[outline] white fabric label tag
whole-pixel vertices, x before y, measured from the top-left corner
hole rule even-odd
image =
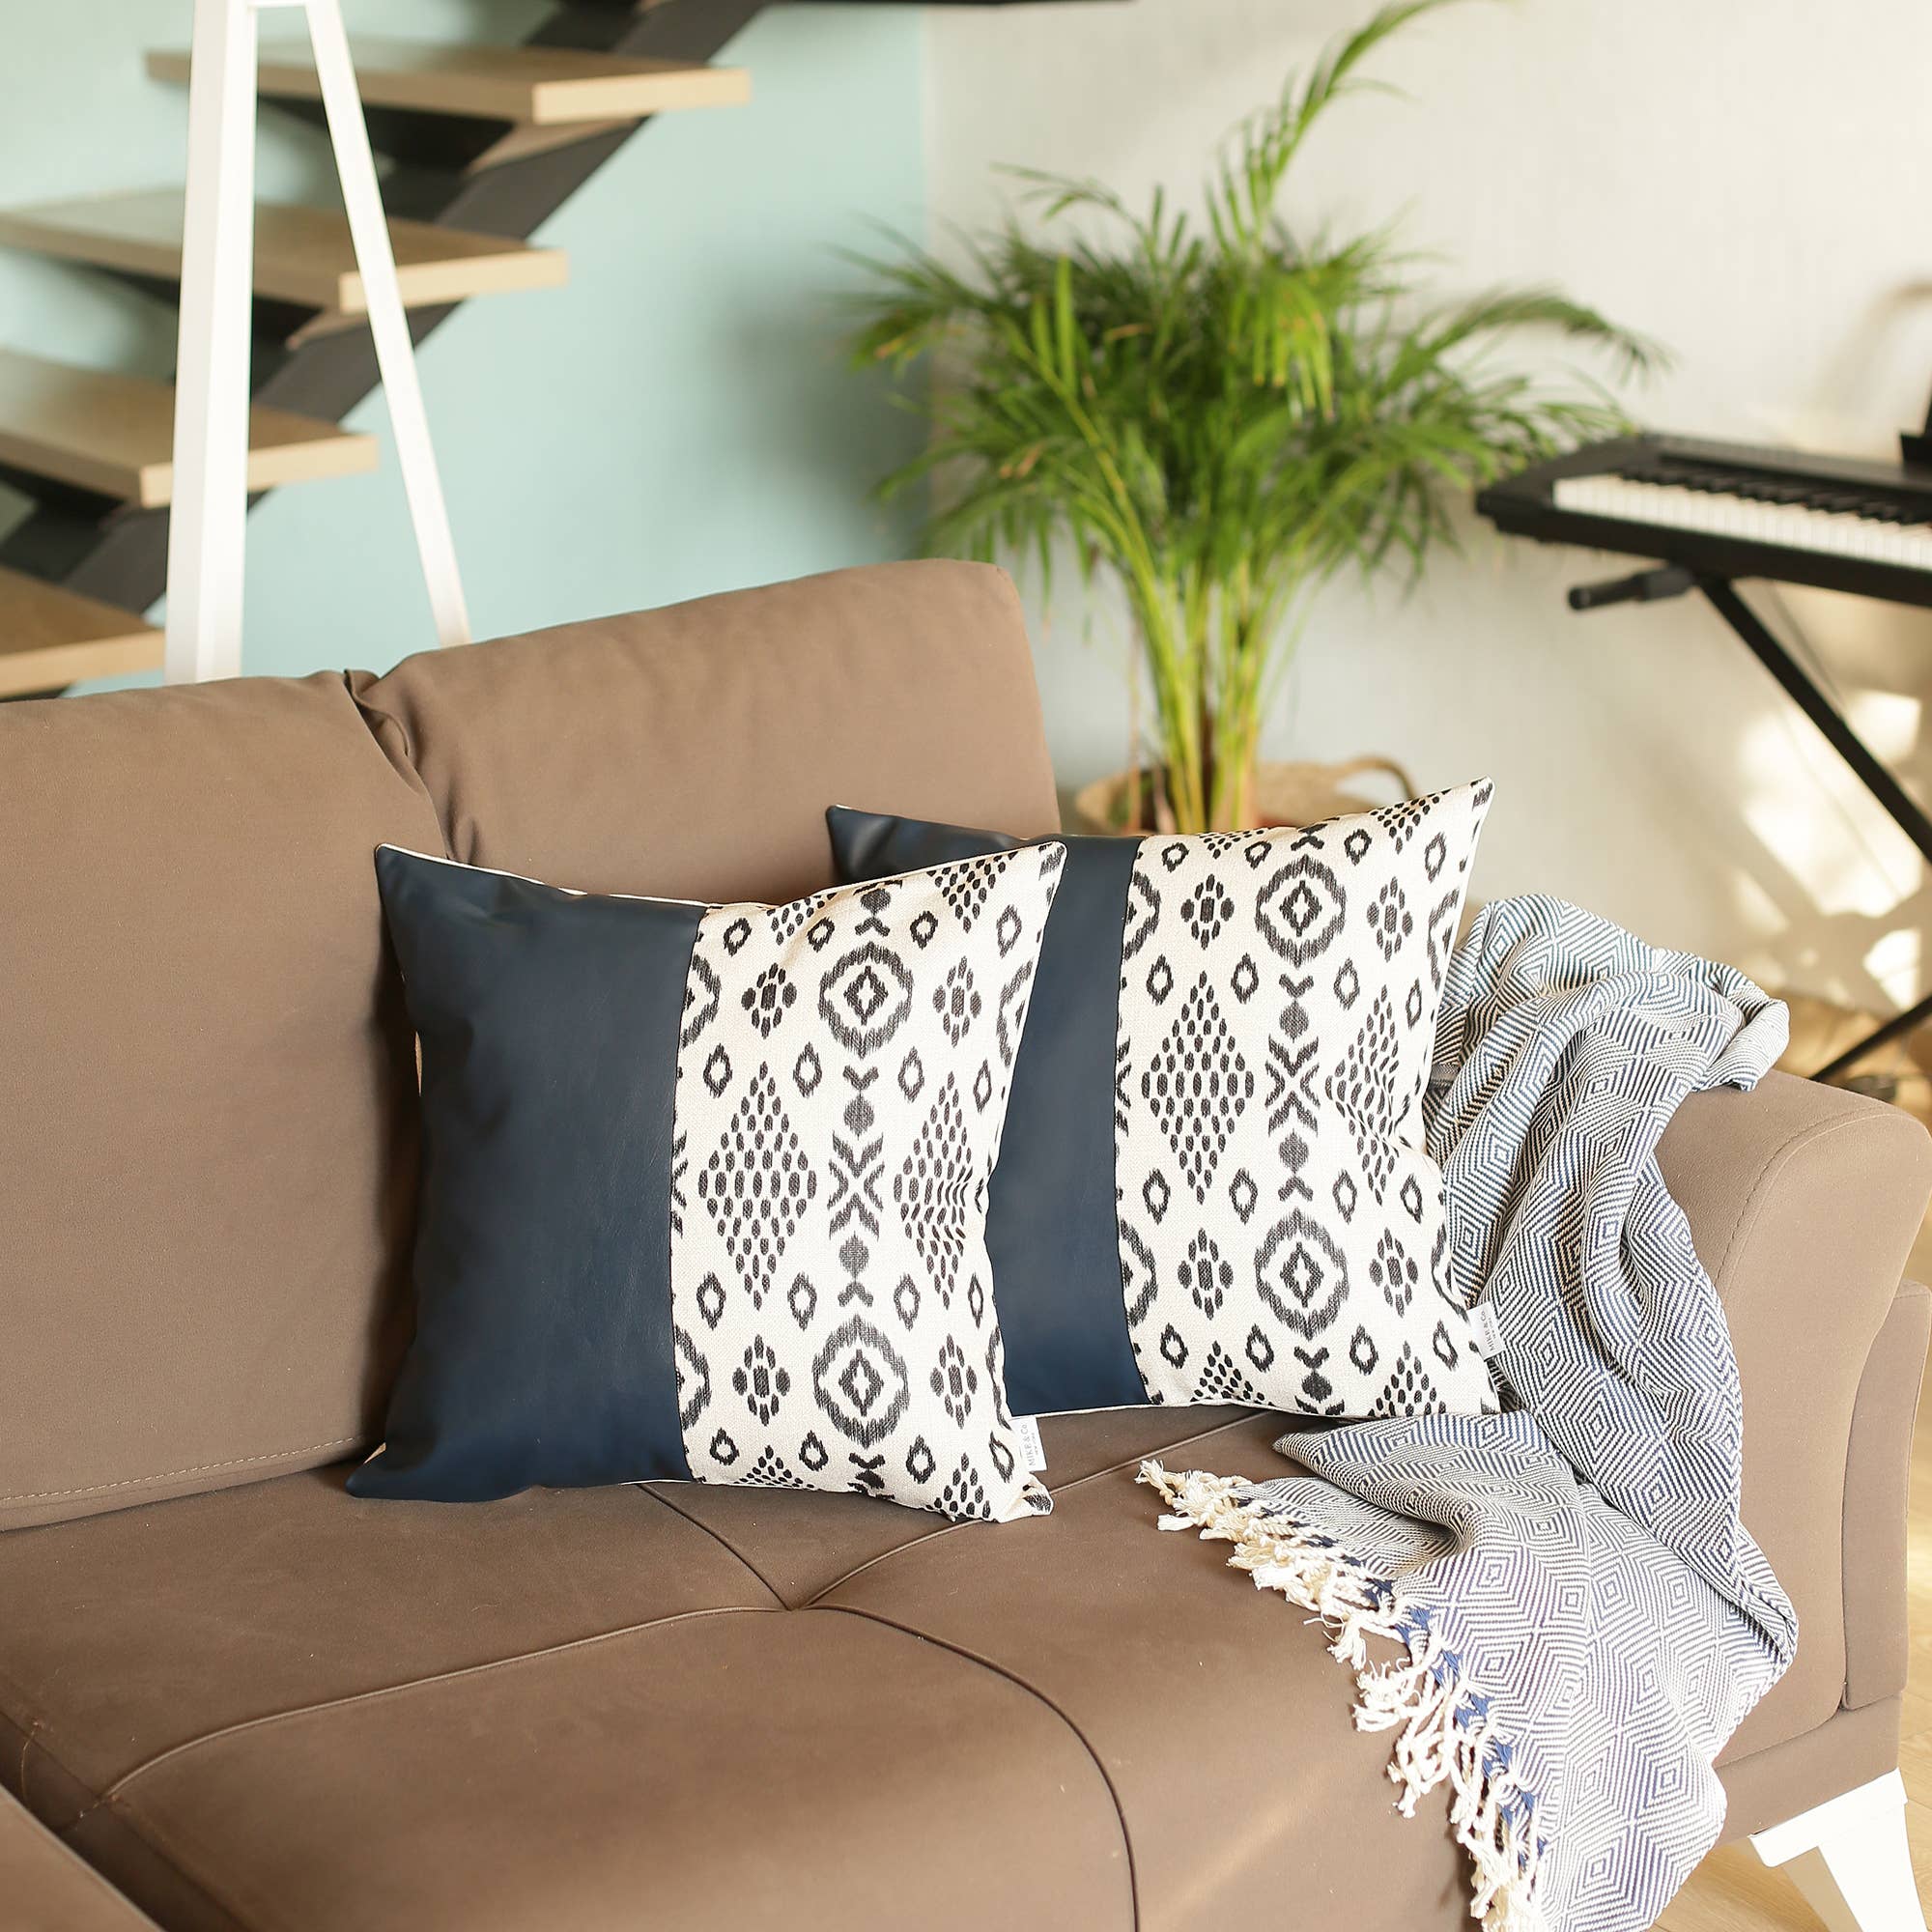
[[[1481,1352],[1487,1357],[1494,1355],[1500,1348],[1500,1332],[1493,1307],[1485,1300],[1469,1309],[1469,1319]]]
[[[1036,1472],[1044,1471],[1047,1463],[1037,1420],[1032,1416],[1017,1416],[1013,1418],[1014,1431],[1018,1436],[1028,1470]]]

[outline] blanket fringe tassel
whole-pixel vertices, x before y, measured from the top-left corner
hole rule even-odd
[[[1411,1817],[1421,1798],[1446,1782],[1451,1789],[1451,1828],[1474,1865],[1471,1913],[1489,1932],[1548,1932],[1534,1893],[1541,1860],[1532,1808],[1509,1769],[1509,1750],[1496,1734],[1487,1700],[1468,1684],[1438,1633],[1393,1610],[1389,1589],[1340,1549],[1334,1539],[1256,1505],[1250,1483],[1200,1471],[1174,1475],[1151,1460],[1140,1465],[1139,1480],[1157,1491],[1174,1512],[1159,1522],[1162,1530],[1197,1529],[1203,1539],[1233,1544],[1230,1565],[1312,1612],[1323,1624],[1332,1656],[1355,1671],[1357,1729],[1396,1732],[1388,1774],[1401,1790],[1396,1808]],[[1407,1662],[1372,1663],[1366,1645],[1375,1636],[1403,1645]]]

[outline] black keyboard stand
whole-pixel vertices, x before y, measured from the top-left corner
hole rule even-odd
[[[1571,591],[1571,608],[1583,611],[1628,601],[1652,601],[1696,588],[1815,725],[1874,798],[1932,867],[1932,821],[1856,733],[1840,710],[1742,598],[1729,579],[1691,572],[1680,566],[1665,566],[1605,584]],[[1932,1020],[1931,993],[1817,1069],[1811,1077],[1826,1082],[1837,1080],[1864,1056]]]

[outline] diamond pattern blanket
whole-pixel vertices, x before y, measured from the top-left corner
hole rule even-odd
[[[1660,1135],[1687,1093],[1725,1085],[1748,1089],[1784,1048],[1786,1011],[1735,971],[1650,946],[1578,908],[1534,895],[1491,904],[1452,961],[1425,1110],[1429,1145],[1445,1171],[1458,1292],[1492,1314],[1501,1414],[1369,1421],[1285,1438],[1279,1447],[1311,1473],[1259,1484],[1143,1467],[1173,1509],[1161,1525],[1234,1543],[1233,1564],[1323,1619],[1336,1658],[1357,1671],[1357,1724],[1394,1733],[1390,1770],[1403,1810],[1446,1783],[1454,1831],[1473,1861],[1472,1914],[1494,1932],[1637,1932],[1651,1924],[1716,1837],[1725,1808],[1714,1756],[1792,1659],[1798,1630],[1789,1603],[1740,1518],[1743,1407],[1724,1314],[1655,1158]]]

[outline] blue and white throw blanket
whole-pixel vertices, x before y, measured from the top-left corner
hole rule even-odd
[[[1788,1601],[1740,1519],[1743,1407],[1723,1310],[1656,1160],[1658,1139],[1687,1093],[1752,1085],[1784,1048],[1787,1013],[1735,971],[1648,946],[1606,922],[1548,897],[1494,902],[1479,918],[1451,964],[1425,1111],[1429,1147],[1445,1170],[1458,1291],[1493,1311],[1501,1414],[1362,1422],[1283,1439],[1280,1449],[1315,1474],[1258,1483],[1142,1468],[1174,1510],[1162,1524],[1236,1544],[1232,1563],[1322,1618],[1336,1657],[1358,1672],[1357,1725],[1395,1733],[1390,1772],[1404,1811],[1446,1782],[1455,1833],[1474,1863],[1472,1914],[1494,1932],[1639,1932],[1652,1923],[1717,1836],[1725,1807],[1714,1756],[1793,1657],[1798,1628]],[[1371,1657],[1376,1636],[1403,1646],[1393,1664]]]

